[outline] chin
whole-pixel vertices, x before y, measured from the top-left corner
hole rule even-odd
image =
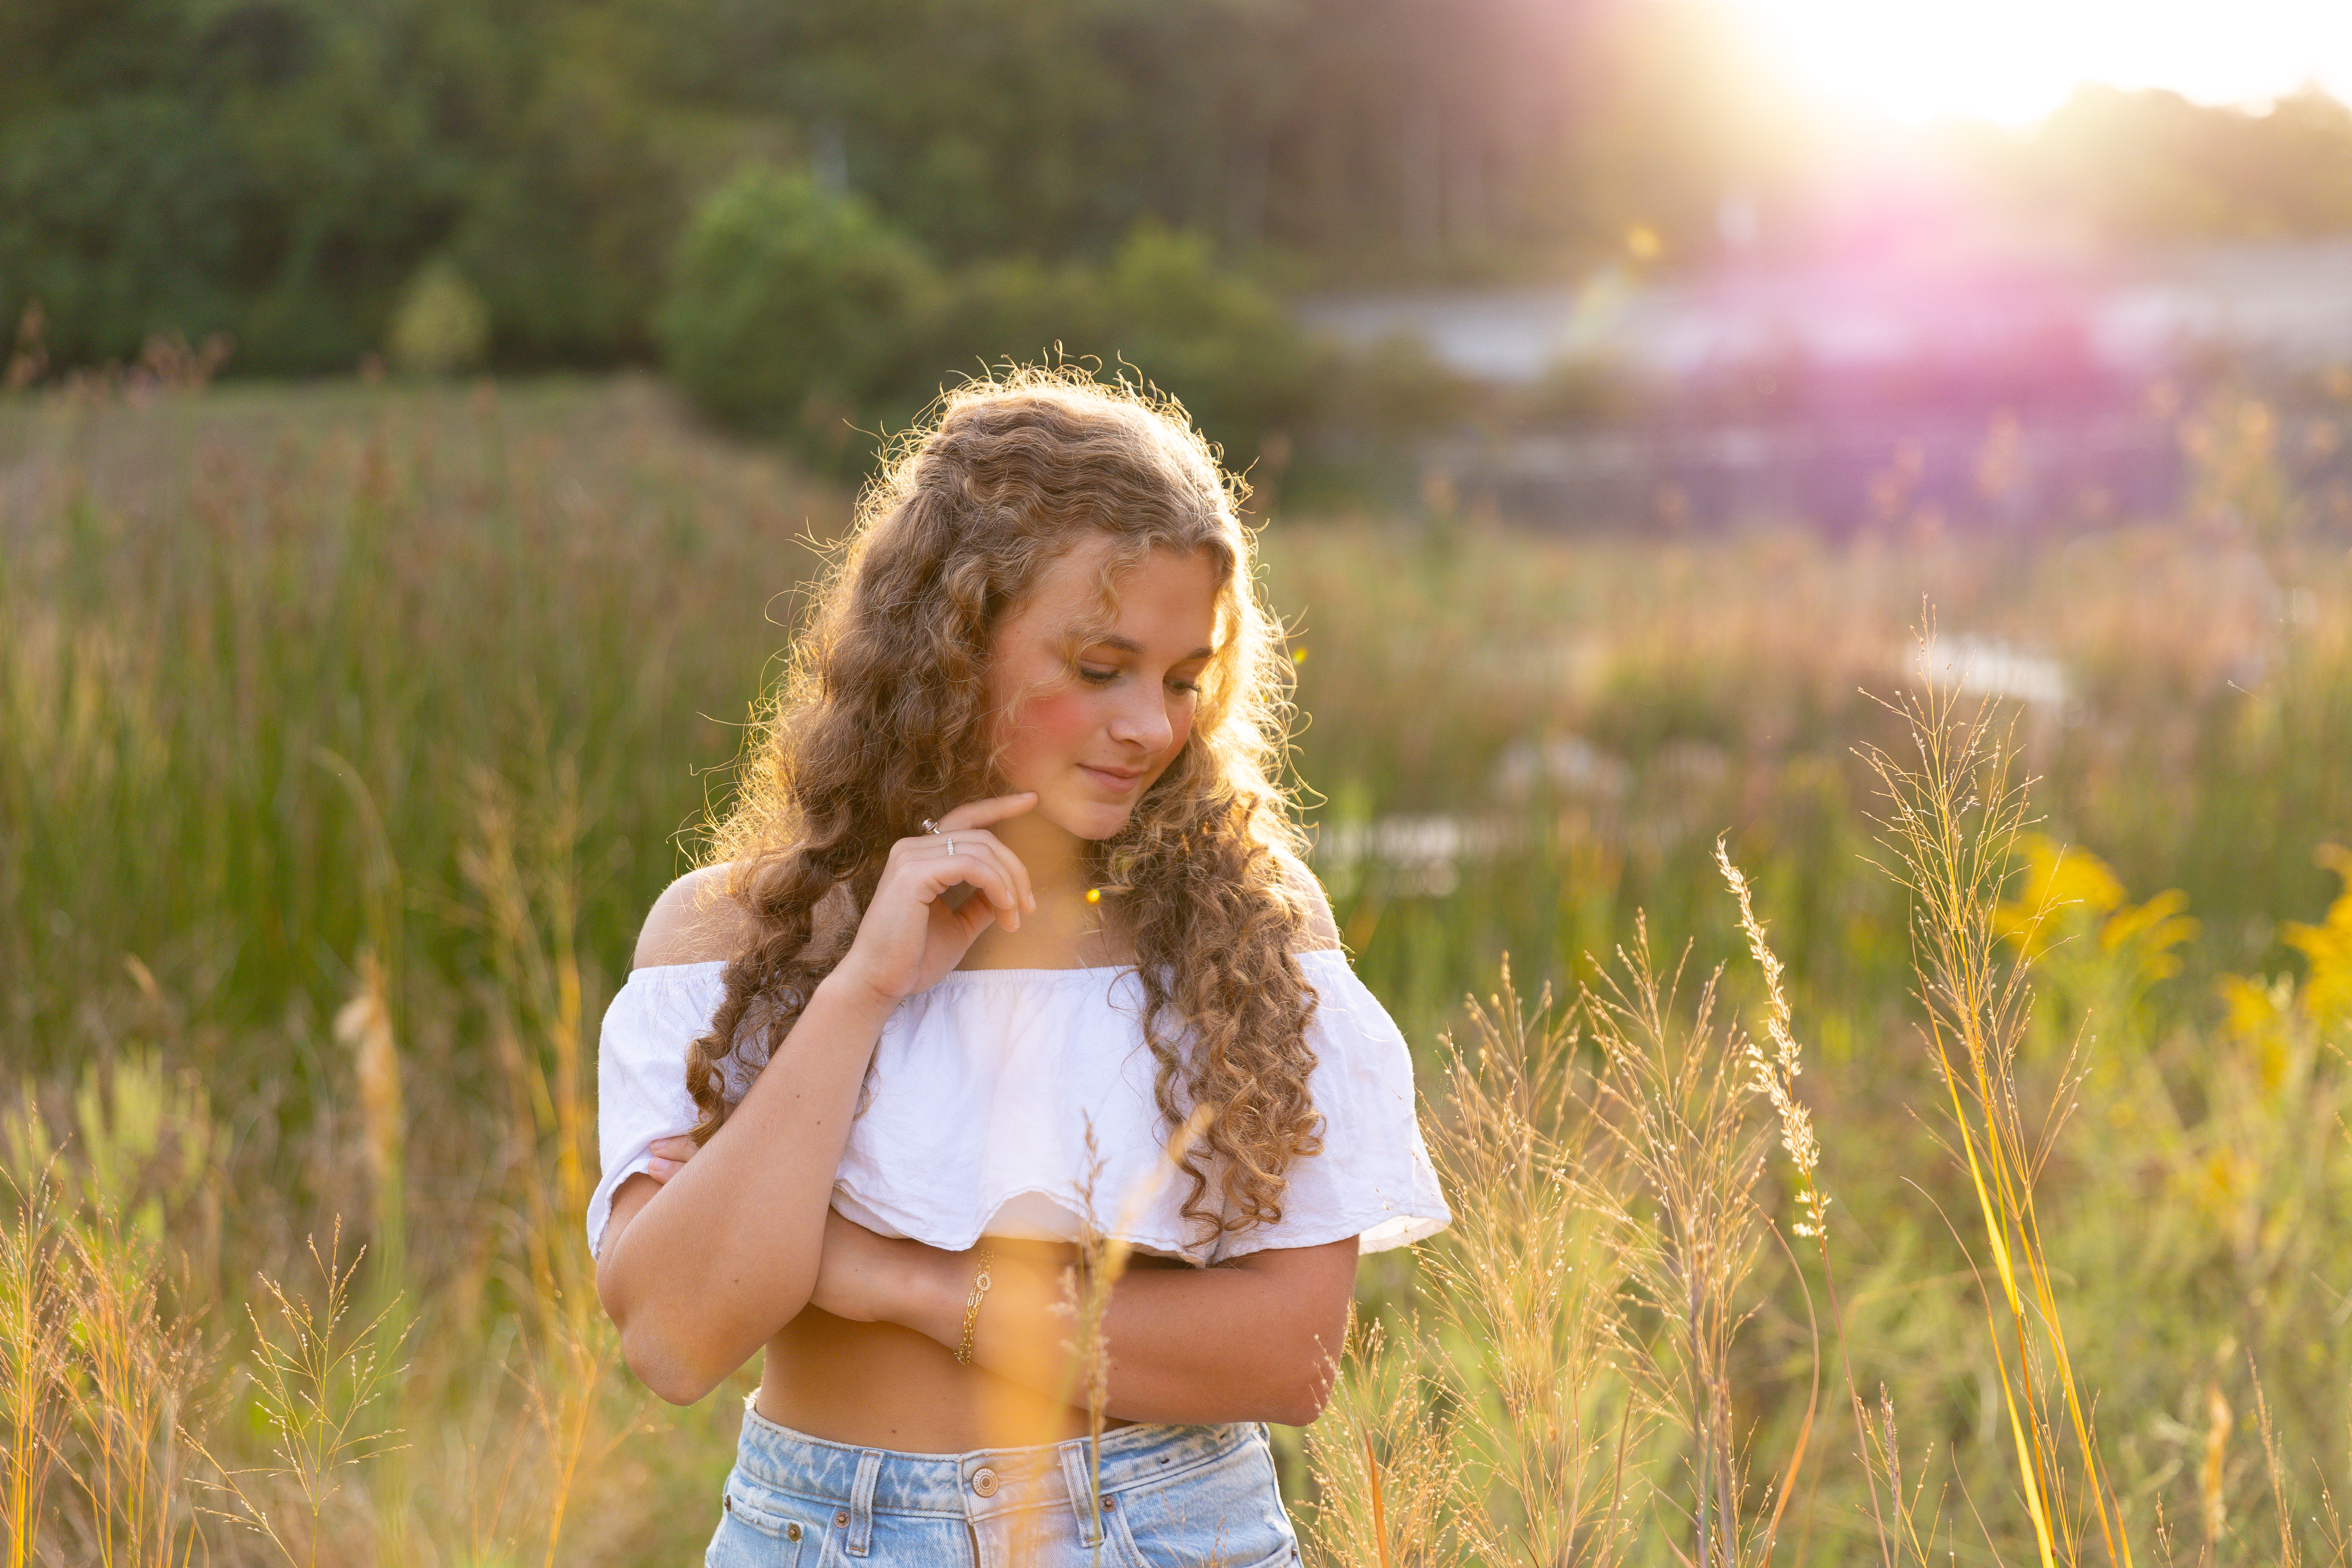
[[[1081,803],[1061,810],[1046,807],[1041,814],[1074,837],[1089,841],[1107,840],[1120,832],[1133,817],[1133,808],[1100,803]]]

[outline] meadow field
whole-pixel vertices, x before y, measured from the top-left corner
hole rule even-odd
[[[1357,1335],[1329,1413],[1279,1443],[1310,1562],[1345,1564],[2342,1562],[2352,1452],[2352,1138],[2344,1121],[2352,993],[2352,562],[2306,461],[2352,420],[2219,398],[2183,420],[2198,483],[2177,514],[2053,533],[1974,533],[1922,517],[1832,541],[1793,521],[1717,537],[1508,531],[1451,502],[1262,520],[1267,593],[1293,627],[1298,783],[1347,944],[1419,1052],[1428,1125],[1462,1223],[1444,1238],[1364,1266]],[[654,381],[201,386],[162,378],[0,399],[0,1563],[618,1564],[693,1562],[710,1531],[748,1373],[697,1408],[672,1411],[635,1388],[594,1301],[579,1218],[593,1174],[594,1037],[646,906],[680,869],[849,497],[768,453],[702,435]]]

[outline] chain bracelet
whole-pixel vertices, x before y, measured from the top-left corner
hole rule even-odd
[[[992,1250],[984,1245],[978,1249],[975,1279],[965,1309],[960,1346],[954,1351],[954,1358],[959,1364],[971,1364],[978,1315],[982,1299],[992,1284],[989,1270],[992,1261]]]

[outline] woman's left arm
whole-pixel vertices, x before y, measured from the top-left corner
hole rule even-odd
[[[1302,1426],[1315,1420],[1328,1397],[1345,1336],[1360,1249],[1353,1237],[1321,1246],[1259,1250],[1208,1268],[1132,1268],[1114,1286],[1101,1329],[1108,1363],[1107,1415],[1124,1420],[1187,1424],[1259,1420]],[[1066,1345],[1074,1334],[1063,1268],[1000,1254],[991,1264],[992,1285],[976,1315],[972,1361],[1026,1386],[1083,1401],[1068,1375]],[[951,1350],[959,1347],[977,1268],[977,1257],[871,1236],[837,1251],[831,1233],[820,1275],[872,1261],[873,1284],[845,1290],[839,1306],[916,1330]]]

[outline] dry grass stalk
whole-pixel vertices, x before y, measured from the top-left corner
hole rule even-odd
[[[1113,1291],[1131,1255],[1131,1245],[1121,1237],[1119,1224],[1107,1230],[1100,1225],[1097,1192],[1103,1163],[1090,1116],[1084,1131],[1085,1170],[1077,1184],[1079,1205],[1076,1267],[1064,1277],[1062,1308],[1073,1326],[1065,1364],[1067,1390],[1056,1403],[1071,1406],[1082,1402],[1087,1413],[1089,1446],[1098,1453],[1099,1437],[1106,1423],[1109,1356],[1104,1325]],[[1096,1530],[1100,1526],[1098,1493],[1092,1502]]]
[[[2217,1380],[2208,1380],[2204,1393],[2208,1421],[2201,1461],[2199,1469],[2199,1500],[2203,1531],[2204,1553],[2209,1560],[2221,1545],[2227,1524],[2226,1487],[2228,1442],[2234,1426],[2234,1415]]]
[[[1662,1426],[1684,1435],[1688,1500],[1668,1504],[1686,1518],[1690,1545],[1662,1543],[1685,1563],[1720,1568],[1769,1558],[1780,1510],[1750,1520],[1733,1413],[1730,1362],[1766,1221],[1752,1194],[1769,1139],[1747,1113],[1758,1054],[1737,1030],[1716,1025],[1712,977],[1686,1016],[1678,1004],[1678,974],[1659,970],[1640,928],[1620,967],[1564,1019],[1552,1016],[1547,995],[1529,1012],[1508,983],[1470,1015],[1481,1048],[1452,1055],[1448,1104],[1430,1121],[1432,1150],[1455,1213],[1455,1226],[1422,1253],[1423,1314],[1362,1339],[1331,1412],[1307,1440],[1320,1494],[1310,1533],[1322,1554],[1349,1563],[1617,1564],[1635,1551],[1626,1481],[1629,1452],[1638,1483],[1654,1475],[1652,1435]]]
[[[1874,1425],[1855,1377],[1828,1242],[1828,1197],[1818,1184],[1820,1149],[1810,1110],[1795,1091],[1801,1069],[1801,1051],[1793,1036],[1791,1010],[1782,981],[1785,970],[1755,912],[1749,883],[1729,856],[1726,841],[1717,837],[1716,862],[1738,907],[1741,930],[1764,979],[1769,1053],[1750,1036],[1742,1051],[1751,1073],[1750,1089],[1769,1103],[1780,1127],[1782,1144],[1799,1178],[1795,1236],[1813,1241],[1831,1306],[1832,1331],[1836,1338],[1882,1568],[1891,1568],[1902,1554],[1925,1564],[1925,1547],[1913,1526],[1917,1497],[1906,1503],[1893,1403],[1881,1385],[1881,1420]],[[1811,1390],[1774,1506],[1775,1525],[1785,1510],[1804,1459],[1818,1402],[1818,1352]],[[1879,1484],[1886,1482],[1887,1502],[1882,1507]]]
[[[371,1182],[375,1243],[388,1277],[398,1278],[404,1256],[405,1205],[404,1176],[404,1117],[399,1055],[395,1042],[384,969],[372,951],[360,953],[357,965],[359,986],[335,1016],[333,1029],[336,1039],[352,1051],[362,1118],[362,1141]]]
[[[1797,1236],[1820,1238],[1825,1230],[1828,1199],[1816,1184],[1820,1152],[1809,1109],[1796,1094],[1795,1081],[1801,1072],[1801,1052],[1791,1031],[1791,1011],[1781,982],[1785,968],[1769,943],[1763,925],[1755,915],[1748,881],[1729,857],[1725,839],[1717,837],[1716,862],[1739,908],[1741,930],[1765,982],[1768,1037],[1772,1047],[1769,1053],[1751,1037],[1746,1040],[1742,1053],[1751,1071],[1750,1088],[1769,1102],[1780,1125],[1783,1146],[1799,1175]]]
[[[2249,1369],[2267,1475],[2271,1485],[2279,1538],[2277,1568],[2302,1568],[2300,1543],[2294,1528],[2294,1511],[2288,1498],[2287,1465],[2282,1454],[2273,1415],[2259,1373],[2249,1357]]]
[[[2317,1510],[2313,1521],[2316,1539],[2329,1549],[2328,1568],[2342,1568],[2352,1560],[2352,1528],[2347,1526],[2327,1479],[2324,1465],[2315,1459],[2312,1462],[2318,1472],[2319,1499]],[[2344,1405],[2347,1424],[2352,1424],[2352,1397],[2347,1397]]]
[[[1923,1522],[1920,1514],[1926,1504],[1926,1478],[1924,1474],[1907,1493],[1905,1487],[1901,1442],[1892,1397],[1882,1384],[1876,1412],[1862,1411],[1864,1448],[1859,1456],[1874,1489],[1882,1479],[1886,1486],[1887,1507],[1874,1517],[1883,1560],[1909,1562],[1927,1568],[1940,1521],[1940,1497]],[[1922,1455],[1922,1472],[1933,1459],[1933,1445]],[[1872,1505],[1878,1507],[1874,1489]]]
[[[461,857],[461,869],[481,904],[497,986],[489,996],[498,1051],[511,1093],[509,1171],[519,1173],[530,1319],[515,1367],[539,1464],[535,1495],[525,1503],[512,1495],[516,1447],[509,1442],[496,1496],[486,1502],[490,1518],[538,1514],[542,1560],[551,1568],[561,1559],[565,1526],[582,1484],[641,1428],[646,1398],[622,1377],[617,1336],[597,1305],[583,1232],[588,1187],[583,1152],[591,1131],[582,1089],[584,993],[576,940],[579,898],[574,855],[588,821],[573,768],[562,762],[551,772],[551,800],[528,813],[486,772],[474,776],[477,834]]]
[[[641,1391],[617,1386],[620,1359],[614,1335],[573,1310],[558,1315],[559,1337],[539,1347],[539,1355],[523,1363],[527,1406],[546,1458],[546,1482],[541,1501],[544,1516],[544,1564],[551,1568],[559,1562],[568,1512],[584,1479],[593,1474],[640,1428],[636,1415],[644,1409]],[[616,1395],[629,1407],[627,1415],[611,1420],[609,1408]]]
[[[1976,1199],[1997,1289],[1985,1291],[1984,1308],[2021,1489],[2042,1568],[2080,1562],[2082,1508],[2092,1515],[2111,1563],[2131,1562],[2121,1509],[2105,1473],[2086,1399],[2074,1374],[2032,1193],[2072,1098],[2072,1077],[2064,1079],[2039,1128],[2029,1126],[2017,1079],[2016,1057],[2032,1005],[2026,969],[2003,953],[1994,911],[2013,867],[2026,818],[2025,787],[2012,779],[2014,755],[2005,733],[1992,730],[1989,705],[1964,714],[1956,690],[1932,674],[1924,692],[1904,695],[1888,705],[1909,727],[1916,760],[1906,762],[1873,746],[1861,751],[1884,789],[1886,814],[1877,820],[1888,874],[1912,892],[1912,952],[1927,1042],[1948,1097],[1948,1130]],[[2071,1436],[2071,1455],[2062,1450],[2062,1431]]]
[[[69,1346],[68,1284],[61,1279],[49,1184],[41,1174],[25,1182],[10,1170],[7,1180],[16,1198],[16,1214],[0,1232],[0,1437],[5,1440],[5,1568],[25,1568],[36,1560],[47,1511],[49,1480],[67,1426],[65,1393]]]
[[[1427,1121],[1432,1153],[1456,1216],[1453,1228],[1420,1249],[1419,1313],[1358,1331],[1328,1411],[1306,1437],[1318,1500],[1306,1516],[1307,1533],[1319,1558],[1369,1568],[1456,1563],[1612,1565],[1626,1556],[1630,1529],[1623,1481],[1627,1451],[1643,1448],[1656,1413],[1628,1384],[1619,1363],[1643,1352],[1626,1332],[1618,1300],[1626,1261],[1611,1233],[1612,1210],[1598,1191],[1612,1173],[1612,1151],[1588,1115],[1591,1077],[1576,1017],[1554,1014],[1547,993],[1530,1011],[1512,986],[1507,965],[1498,992],[1471,1009],[1475,1052],[1448,1038],[1448,1103]]]
[[[1438,1568],[1465,1557],[1457,1525],[1486,1489],[1457,1450],[1454,1429],[1438,1414],[1452,1399],[1444,1366],[1414,1324],[1401,1324],[1393,1341],[1385,1324],[1370,1323],[1356,1332],[1331,1403],[1321,1419],[1307,1432],[1307,1449],[1317,1486],[1315,1501],[1299,1521],[1314,1561],[1353,1568]],[[1479,1420],[1478,1414],[1465,1410],[1463,1419]]]
[[[6,1176],[16,1212],[0,1219],[0,1417],[6,1443],[7,1563],[36,1562],[45,1531],[58,1531],[68,1560],[103,1564],[169,1565],[186,1562],[196,1545],[181,1418],[207,1370],[194,1327],[163,1307],[160,1205],[150,1198],[126,1215],[122,1205],[138,1194],[122,1170],[69,1172],[50,1144],[28,1091],[7,1129]],[[118,1140],[102,1120],[89,1123],[94,1165],[121,1167],[136,1160],[138,1131]],[[131,1121],[161,1102],[133,1094]],[[85,1118],[98,1091],[85,1086]]]
[[[268,1329],[251,1305],[246,1310],[255,1342],[249,1373],[272,1436],[271,1464],[238,1468],[222,1465],[215,1489],[225,1501],[207,1510],[259,1534],[290,1566],[317,1568],[327,1532],[327,1510],[342,1490],[348,1471],[396,1447],[397,1432],[380,1424],[384,1405],[408,1368],[395,1362],[403,1348],[397,1332],[387,1332],[395,1302],[353,1325],[354,1288],[365,1248],[347,1265],[340,1260],[340,1221],[323,1256],[312,1237],[308,1249],[320,1276],[320,1300],[291,1292],[266,1275],[259,1280],[275,1310],[275,1326]]]
[[[481,902],[491,941],[491,958],[503,994],[520,998],[530,1021],[550,1048],[551,1066],[534,1065],[538,1111],[555,1141],[556,1199],[565,1214],[584,1216],[588,1193],[583,1152],[591,1130],[582,1095],[583,991],[576,942],[579,902],[575,855],[588,824],[574,766],[565,758],[551,768],[551,796],[530,814],[528,823],[509,792],[485,771],[474,773],[477,835],[460,857],[461,871]],[[531,837],[526,845],[517,842],[527,826]]]
[[[1606,1064],[1591,1092],[1592,1110],[1622,1163],[1623,1179],[1601,1190],[1632,1289],[1665,1327],[1664,1344],[1628,1365],[1648,1383],[1663,1418],[1685,1431],[1688,1444],[1690,1556],[1696,1568],[1724,1568],[1769,1558],[1776,1511],[1752,1530],[1743,1523],[1747,1495],[1733,1415],[1731,1359],[1734,1338],[1757,1304],[1744,1296],[1766,1229],[1752,1190],[1762,1171],[1769,1134],[1748,1117],[1743,1037],[1714,1022],[1717,975],[1702,984],[1686,1022],[1679,1015],[1680,968],[1662,972],[1650,951],[1645,922],[1637,917],[1634,942],[1617,955],[1623,976],[1604,973],[1599,988],[1586,992],[1582,1009]]]
[[[1493,1394],[1496,1419],[1472,1426],[1474,1463],[1516,1506],[1465,1511],[1459,1524],[1465,1545],[1486,1561],[1540,1563],[1612,1562],[1625,1548],[1621,1459],[1629,1436],[1649,1426],[1650,1412],[1636,1407],[1612,1364],[1632,1352],[1617,1303],[1623,1262],[1610,1244],[1608,1209],[1595,1195],[1611,1184],[1612,1152],[1580,1110],[1580,1094],[1590,1089],[1575,1018],[1554,1018],[1548,990],[1528,1009],[1504,965],[1499,989],[1469,1013],[1478,1049],[1475,1062],[1454,1048],[1448,1070],[1450,1112],[1433,1127],[1432,1152],[1458,1204],[1454,1243],[1430,1255],[1433,1304],[1440,1329],[1468,1352]]]
[[[1090,1532],[1099,1562],[1104,1536],[1098,1446],[1107,1423],[1110,1359],[1105,1325],[1113,1294],[1133,1253],[1128,1239],[1156,1185],[1150,1179],[1139,1180],[1121,1196],[1109,1227],[1102,1226],[1099,1183],[1104,1164],[1090,1118],[1084,1131],[1085,1169],[1076,1184],[1078,1226],[1076,1265],[1065,1274],[1059,1310],[1070,1325],[1070,1337],[1065,1342],[1062,1379],[1055,1398],[1058,1406],[1083,1406],[1087,1413]],[[1201,1105],[1168,1138],[1163,1151],[1168,1168],[1174,1168],[1207,1128],[1213,1108]],[[1015,1538],[1013,1558],[1018,1563],[1034,1552],[1034,1542]],[[1034,1519],[1024,1515],[1021,1525],[1034,1524]]]
[[[63,1232],[72,1266],[72,1357],[66,1363],[68,1400],[79,1457],[65,1467],[88,1502],[95,1561],[108,1568],[117,1563],[171,1564],[187,1561],[197,1543],[180,1494],[185,1481],[180,1418],[183,1405],[202,1377],[201,1357],[193,1330],[168,1322],[160,1307],[154,1258],[147,1252],[110,1245],[115,1216],[101,1207],[88,1228],[70,1226]]]

